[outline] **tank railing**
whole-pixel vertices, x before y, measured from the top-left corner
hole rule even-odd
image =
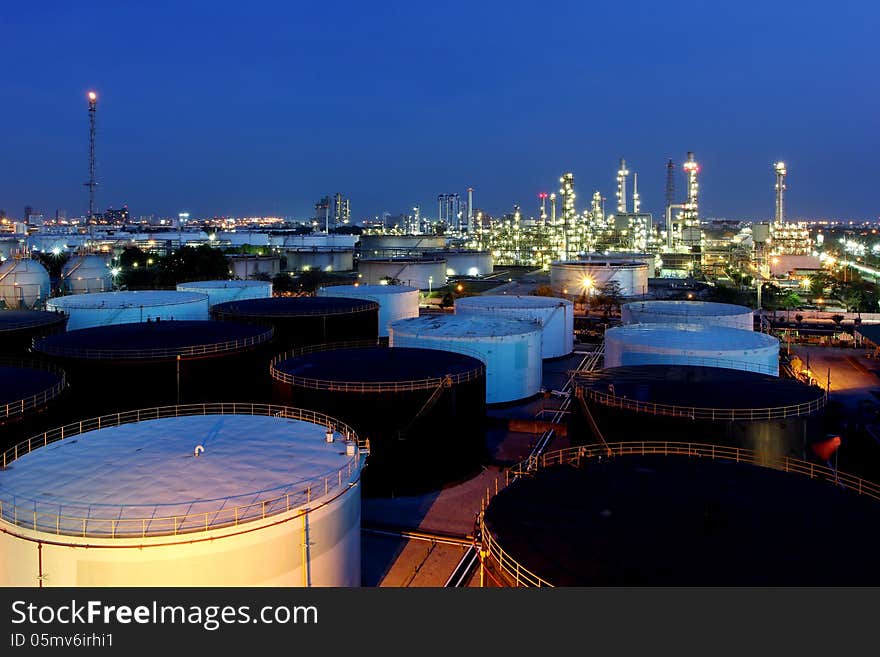
[[[188,511],[175,514],[163,512],[176,504],[136,505],[94,505],[58,504],[12,496],[0,499],[0,519],[23,528],[59,535],[102,538],[129,538],[176,535],[220,529],[296,510],[339,490],[349,487],[360,466],[360,459],[368,449],[349,426],[331,417],[310,410],[274,405],[239,403],[210,403],[150,408],[107,415],[69,424],[37,435],[10,448],[2,454],[2,467],[6,468],[9,464],[36,449],[64,439],[94,430],[147,420],[202,415],[253,415],[283,417],[318,424],[332,429],[357,446],[353,455],[340,468],[304,481],[269,490],[180,505]],[[101,517],[92,515],[96,508],[105,511]],[[135,516],[125,517],[127,511]],[[206,504],[212,507],[201,511]]]
[[[13,323],[4,323],[0,328],[0,336],[4,333],[29,328],[39,329],[40,328],[52,328],[66,320],[66,316],[63,312],[57,311],[43,311],[57,316],[50,321],[45,321],[42,319],[38,321],[32,320],[24,320]]]
[[[827,392],[816,389],[820,393],[818,397],[807,402],[774,407],[752,408],[727,408],[693,407],[642,401],[596,390],[585,388],[584,393],[587,398],[607,407],[657,415],[688,418],[694,420],[772,420],[806,416],[824,408],[827,402]]]
[[[0,404],[0,420],[22,414],[29,410],[41,407],[62,393],[66,386],[66,375],[64,371],[52,364],[40,361],[15,359],[0,359],[0,367],[17,367],[37,369],[54,373],[60,377],[58,381],[49,388],[25,398],[4,404]]]
[[[628,363],[624,362],[620,365],[624,367],[643,365],[661,365],[714,367],[724,369],[731,369],[765,374],[778,377],[778,369],[770,365],[757,363],[741,360],[710,357],[696,357],[683,354],[659,354],[643,352],[632,354],[639,357],[646,356],[650,357],[650,362]]]
[[[529,458],[505,470],[495,481],[494,491],[495,495],[519,478],[532,476],[537,470],[555,465],[567,465],[579,466],[590,459],[613,458],[619,456],[682,456],[740,463],[773,469],[826,482],[880,502],[880,484],[818,464],[786,456],[780,457],[768,455],[744,448],[720,445],[666,441],[630,441],[609,443],[605,445],[596,444],[572,447]],[[518,586],[554,586],[530,571],[503,550],[485,524],[485,510],[493,496],[488,487],[480,507],[479,520],[482,548],[484,552],[511,582]]]
[[[298,317],[313,316],[331,316],[356,314],[379,309],[379,303],[374,301],[364,300],[360,304],[348,306],[344,309],[323,308],[319,309],[310,309],[298,308],[291,313],[275,312],[268,311],[262,312],[258,310],[251,312],[222,308],[226,303],[240,303],[240,301],[230,301],[217,304],[211,308],[212,315],[216,315],[216,319],[226,319],[230,320],[241,319],[248,319],[269,321],[278,320],[294,319]],[[344,297],[321,297],[330,300]],[[305,295],[297,298],[318,298]],[[260,299],[249,299],[243,301],[251,301]]]
[[[415,380],[377,381],[364,382],[352,381],[334,381],[294,375],[278,369],[278,365],[285,360],[306,354],[340,349],[363,348],[394,348],[392,347],[381,347],[377,339],[376,341],[352,341],[313,345],[296,349],[277,355],[270,363],[270,373],[273,379],[294,386],[338,392],[367,393],[390,392],[408,392],[433,389],[446,385],[454,385],[480,379],[485,376],[486,370],[482,362],[480,366],[465,372]]]
[[[268,342],[275,332],[269,326],[269,330],[259,335],[209,344],[164,348],[118,349],[105,349],[54,347],[47,344],[42,340],[35,342],[34,348],[43,353],[53,356],[86,359],[110,359],[114,358],[127,359],[146,359],[184,357],[196,357],[235,351],[246,349]]]

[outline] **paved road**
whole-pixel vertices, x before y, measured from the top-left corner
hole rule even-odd
[[[792,345],[792,352],[797,354],[809,367],[820,385],[825,386],[830,372],[830,395],[832,399],[838,399],[848,408],[855,409],[861,400],[879,401],[871,392],[880,390],[880,362],[865,358],[865,350],[861,349],[822,347],[802,345]]]

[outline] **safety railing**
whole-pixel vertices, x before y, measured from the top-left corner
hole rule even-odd
[[[744,448],[711,444],[662,441],[632,441],[572,447],[530,458],[504,471],[503,476],[495,480],[495,494],[518,479],[529,476],[539,469],[555,465],[569,465],[578,466],[591,459],[630,456],[680,456],[692,458],[703,458],[755,465],[824,481],[880,502],[880,484],[818,464],[790,457],[772,457]],[[502,548],[485,523],[485,511],[491,499],[488,488],[479,517],[482,548],[487,558],[516,586],[554,586],[526,568]]]
[[[51,364],[39,361],[10,359],[0,359],[0,367],[8,367],[38,369],[56,374],[59,378],[52,386],[39,392],[19,400],[11,401],[0,405],[0,420],[10,419],[16,416],[21,415],[30,410],[41,407],[62,393],[66,386],[66,375],[63,370]]]
[[[607,407],[657,415],[688,418],[694,420],[770,420],[804,416],[809,415],[825,407],[827,400],[827,393],[816,387],[817,397],[806,402],[776,407],[752,408],[727,408],[693,407],[642,401],[584,387],[583,392],[585,397]]]
[[[34,349],[45,354],[65,358],[88,359],[153,359],[174,358],[178,356],[185,358],[191,358],[244,350],[268,342],[274,334],[274,329],[267,327],[265,331],[255,336],[207,344],[172,347],[119,349],[113,348],[76,348],[63,345],[54,345],[52,340],[43,339],[34,342]]]
[[[10,332],[31,328],[50,328],[63,323],[67,321],[67,315],[61,312],[48,312],[44,311],[43,313],[33,313],[40,316],[36,318],[21,319],[20,321],[4,321],[0,326],[0,334]],[[55,315],[55,317],[47,317],[47,315]]]
[[[753,362],[744,360],[713,357],[701,357],[688,355],[684,353],[679,354],[645,353],[635,353],[631,355],[640,362],[626,362],[628,354],[623,354],[623,361],[620,366],[662,365],[679,366],[697,366],[746,371],[774,376],[778,376],[778,368],[776,364]]]
[[[90,431],[148,420],[205,415],[258,415],[294,419],[324,426],[343,436],[355,449],[347,456],[345,464],[333,471],[285,486],[234,496],[175,504],[133,505],[57,503],[25,498],[0,490],[0,519],[22,528],[59,535],[102,538],[122,538],[164,536],[202,532],[234,526],[279,514],[303,509],[335,492],[344,492],[360,469],[360,460],[368,448],[348,425],[326,415],[309,410],[275,405],[238,403],[210,403],[150,408],[112,414],[73,423],[39,434],[8,449],[0,457],[3,468],[36,449]]]
[[[481,360],[479,366],[467,371],[458,373],[412,380],[382,381],[339,381],[294,375],[280,369],[279,365],[286,360],[307,354],[340,349],[350,349],[379,347],[378,341],[348,341],[308,346],[277,355],[270,364],[270,373],[273,379],[294,386],[320,390],[357,393],[406,392],[435,389],[443,385],[454,385],[479,379],[485,377],[486,369]]]
[[[271,321],[277,319],[283,319],[308,316],[330,316],[356,314],[380,309],[378,302],[367,300],[357,300],[360,302],[335,309],[328,305],[324,307],[315,308],[301,307],[292,307],[288,310],[278,303],[282,298],[272,298],[273,303],[262,307],[258,304],[253,309],[243,308],[237,305],[253,301],[264,301],[264,299],[252,299],[223,302],[215,305],[210,310],[215,319],[240,318]],[[343,297],[320,297],[326,301],[330,302]],[[297,298],[319,298],[311,296],[303,296]]]

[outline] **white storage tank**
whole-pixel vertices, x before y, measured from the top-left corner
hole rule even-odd
[[[229,301],[258,298],[267,298],[272,297],[272,283],[267,281],[249,280],[211,280],[207,281],[195,281],[177,284],[176,289],[180,291],[207,294],[209,306]]]
[[[535,322],[542,327],[542,359],[562,357],[572,353],[574,345],[574,311],[572,302],[565,299],[537,296],[491,295],[458,298],[455,303],[455,315],[492,315]]]
[[[360,586],[360,472],[363,453],[356,444],[357,436],[344,424],[320,414],[280,406],[211,404],[159,408],[102,416],[100,428],[96,419],[50,431],[22,444],[5,454],[6,467],[0,470],[0,586],[116,587],[121,586]]]
[[[395,347],[410,347],[436,349],[460,353],[478,358],[486,364],[486,402],[490,404],[509,402],[527,398],[538,393],[542,385],[541,327],[534,322],[496,317],[437,314],[393,322],[390,329],[390,346]]]
[[[379,303],[379,337],[388,337],[390,324],[395,321],[419,316],[419,292],[418,288],[402,285],[342,285],[321,287],[316,294],[321,297],[340,297],[366,299]]]
[[[281,261],[279,256],[243,255],[236,255],[227,256],[230,263],[230,273],[239,279],[248,280],[258,276],[268,275],[271,278],[278,275],[281,270]]]
[[[396,280],[401,284],[411,286],[423,290],[432,290],[445,286],[447,282],[446,260],[441,258],[436,259],[422,258],[363,258],[359,260],[357,269],[363,283],[370,285],[377,285],[389,279]]]
[[[112,276],[106,256],[94,255],[74,255],[66,262],[62,270],[62,287],[68,294],[83,294],[112,291]]]
[[[483,251],[458,250],[454,251],[431,252],[428,256],[445,258],[447,262],[446,268],[448,276],[485,276],[493,273],[494,266],[491,252]]]
[[[754,318],[752,309],[738,305],[712,302],[673,300],[669,301],[652,300],[640,302],[631,302],[621,306],[622,324],[648,323],[697,324],[708,326],[725,326],[750,331],[754,330]]]
[[[632,324],[608,329],[605,334],[605,368],[647,364],[692,365],[717,367],[756,372],[778,376],[779,339],[763,333],[719,326],[706,326],[695,324]]]
[[[64,312],[69,316],[68,330],[127,323],[153,321],[159,319],[172,320],[209,320],[208,296],[204,293],[171,291],[118,291],[51,298],[47,303],[47,310]]]
[[[12,259],[4,262],[0,267],[0,297],[8,309],[15,310],[27,310],[42,307],[49,297],[51,288],[49,274],[42,264],[34,260],[28,259]]]
[[[590,259],[581,261],[562,261],[552,262],[550,268],[551,287],[567,295],[576,297],[585,294],[594,294],[607,283],[614,281],[620,285],[620,294],[625,297],[643,295],[647,293],[648,279],[648,266],[645,261],[631,258],[594,256]]]
[[[349,271],[354,270],[353,249],[340,248],[318,247],[289,249],[286,253],[287,271],[307,271],[311,270],[330,271]]]
[[[360,252],[363,257],[369,257],[373,255],[382,255],[387,250],[402,251],[436,249],[443,249],[446,244],[446,237],[434,235],[404,235],[382,234],[362,234],[360,238]]]

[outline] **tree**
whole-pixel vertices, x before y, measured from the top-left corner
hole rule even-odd
[[[831,319],[836,324],[839,329],[840,327],[842,322],[845,318],[844,315],[840,314],[834,314]]]
[[[605,317],[609,317],[615,308],[619,309],[622,298],[621,287],[620,283],[612,280],[605,283],[599,288],[596,297],[596,302],[603,310]]]
[[[795,316],[795,320],[797,323],[799,327],[800,327],[805,317],[801,314],[796,314]]]
[[[539,285],[533,290],[528,294],[535,296],[551,297],[555,297],[556,294],[552,287],[548,285]]]
[[[207,245],[201,245],[195,248],[186,246],[178,249],[159,261],[156,281],[158,285],[164,287],[172,287],[181,282],[205,280],[228,279],[230,274],[229,264],[223,253]]]
[[[787,311],[787,315],[792,310],[798,308],[802,303],[802,299],[796,292],[790,292],[784,296],[782,300],[782,304],[783,308]]]

